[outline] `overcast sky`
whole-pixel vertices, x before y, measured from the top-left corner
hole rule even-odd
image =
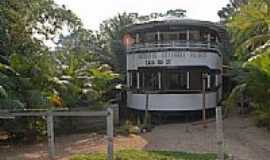
[[[86,28],[96,30],[99,28],[99,24],[104,20],[114,16],[118,13],[127,12],[136,12],[143,15],[145,14],[149,14],[153,12],[159,12],[164,13],[170,9],[177,9],[179,8],[187,10],[187,17],[190,18],[203,20],[218,21],[219,19],[216,12],[226,5],[230,0],[54,0],[60,5],[64,4],[69,9],[70,9],[80,17]]]

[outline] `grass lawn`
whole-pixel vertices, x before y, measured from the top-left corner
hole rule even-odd
[[[180,152],[159,151],[150,151],[130,150],[123,150],[115,153],[114,158],[114,160],[215,160],[216,158],[215,154],[196,154]],[[77,155],[70,159],[72,160],[106,160],[106,156],[105,154],[98,153],[96,154]]]

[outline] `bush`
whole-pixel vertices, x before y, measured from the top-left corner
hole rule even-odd
[[[270,129],[270,105],[266,103],[267,104],[256,104],[254,105],[255,111],[255,116],[256,122],[259,127],[268,127],[266,128]]]
[[[0,122],[2,129],[3,129],[8,132],[9,136],[9,139],[14,140],[22,140],[26,142],[35,142],[35,141],[43,139],[46,135],[46,120],[40,117],[20,117],[10,120],[1,120]]]
[[[141,128],[138,126],[132,124],[132,122],[128,121],[127,121],[115,131],[118,132],[116,133],[127,136],[130,134],[139,134],[141,132]]]

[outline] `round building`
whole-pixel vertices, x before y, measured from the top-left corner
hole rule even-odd
[[[145,22],[131,25],[127,27],[128,34],[126,36],[127,49],[126,53],[127,63],[127,84],[128,88],[127,95],[127,107],[137,110],[146,110],[146,106],[149,111],[194,111],[201,110],[204,102],[206,109],[215,108],[221,99],[222,93],[222,71],[224,54],[228,54],[225,50],[228,40],[226,31],[222,25],[206,21],[201,21],[170,16],[155,19]]]

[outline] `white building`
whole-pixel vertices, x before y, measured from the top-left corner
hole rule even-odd
[[[206,80],[206,108],[214,108],[221,99],[222,87],[222,73],[223,59],[224,49],[228,40],[226,32],[223,26],[212,22],[186,19],[175,17],[163,17],[142,23],[130,25],[127,29],[128,30],[127,67],[127,84],[128,88],[127,95],[127,107],[138,110],[144,110],[146,105],[146,94],[149,94],[148,111],[190,111],[201,110],[203,101],[202,94],[202,77],[205,76]]]

